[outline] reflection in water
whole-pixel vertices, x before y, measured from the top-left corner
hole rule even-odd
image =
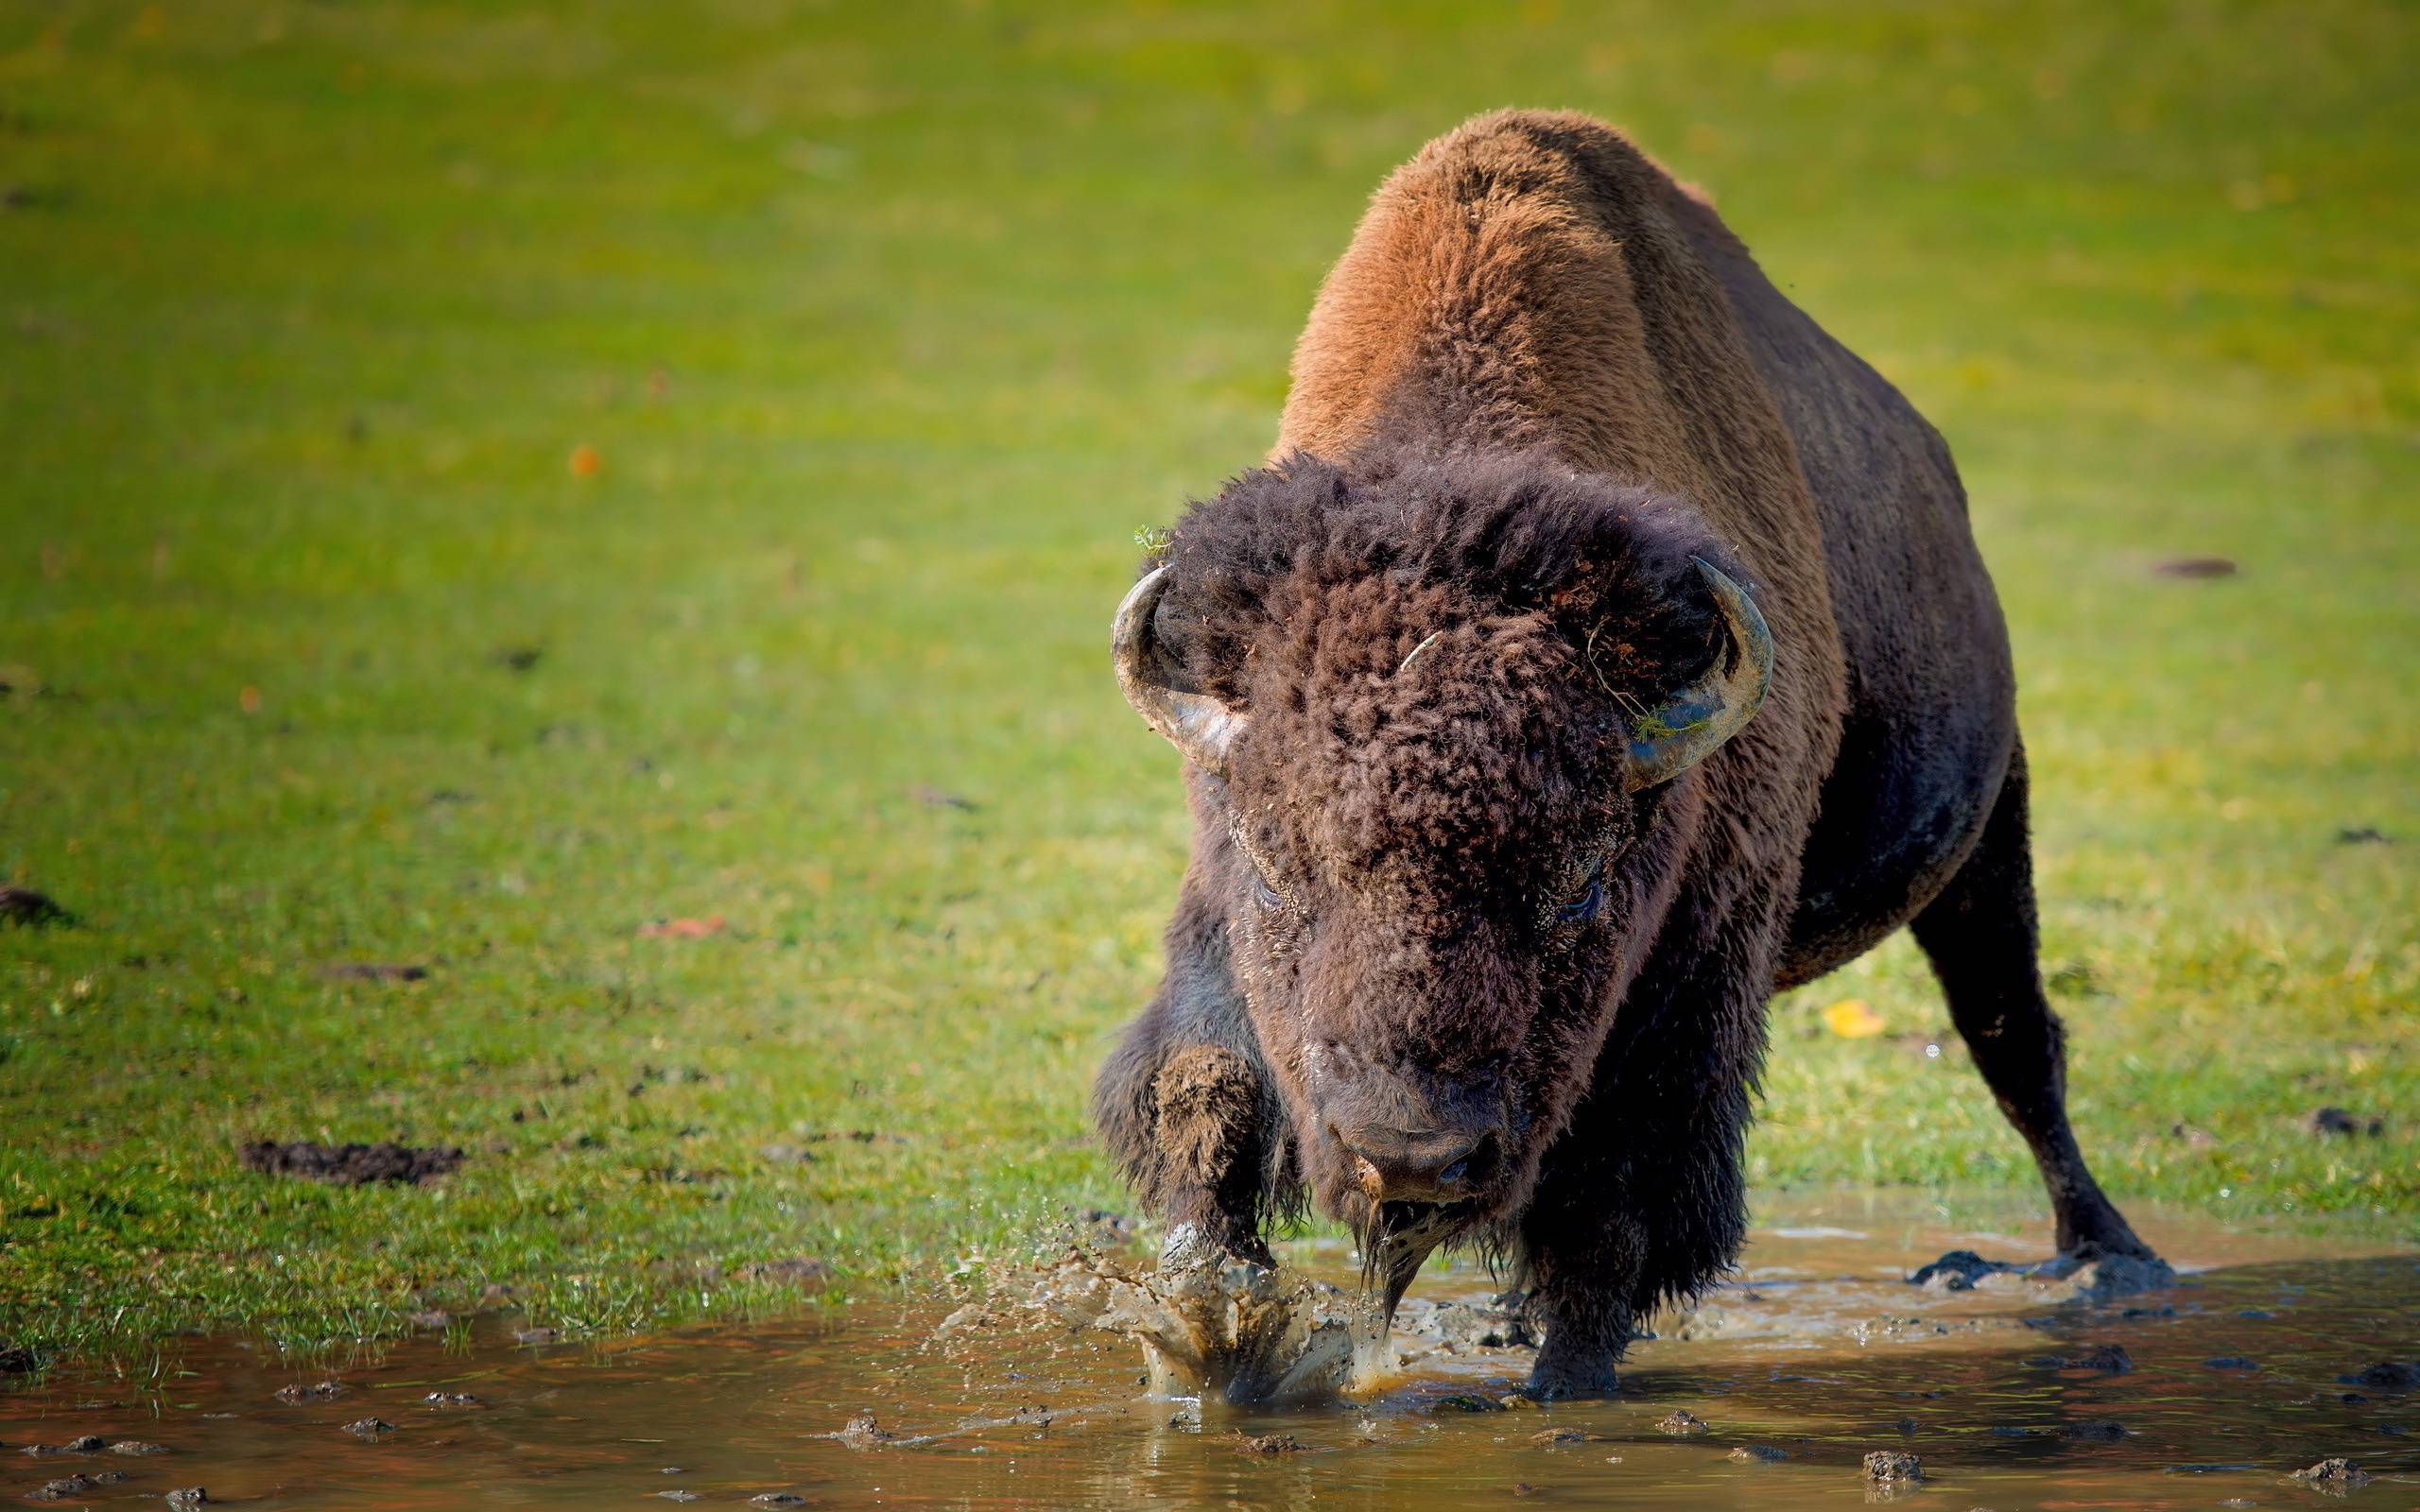
[[[90,1483],[60,1505],[158,1504],[171,1487],[207,1486],[213,1500],[272,1506],[405,1508],[696,1501],[737,1506],[776,1492],[829,1506],[1283,1505],[1310,1499],[1355,1508],[1462,1505],[1531,1488],[1542,1504],[1861,1507],[1893,1494],[1925,1505],[2190,1507],[2316,1505],[2325,1489],[2287,1481],[2288,1472],[2340,1455],[2376,1478],[2346,1505],[2420,1506],[2420,1394],[2392,1364],[2420,1356],[2420,1257],[2220,1233],[2179,1221],[2146,1225],[2162,1252],[2197,1272],[2179,1289],[2100,1307],[2059,1303],[2029,1279],[1989,1280],[1968,1291],[1916,1289],[1899,1278],[1948,1247],[2018,1258],[2042,1252],[2038,1227],[1987,1236],[1931,1224],[1912,1199],[1836,1194],[1786,1200],[1746,1255],[1742,1280],[1634,1349],[1617,1400],[1547,1408],[1501,1406],[1529,1361],[1479,1269],[1431,1267],[1396,1330],[1406,1373],[1362,1400],[1308,1410],[1201,1410],[1141,1396],[1145,1371],[1132,1345],[1091,1335],[980,1326],[965,1317],[936,1340],[947,1300],[865,1306],[844,1320],[687,1332],[588,1349],[511,1348],[500,1320],[462,1355],[429,1338],[317,1370],[240,1343],[196,1341],[152,1388],[70,1374],[0,1398],[0,1494],[15,1497],[77,1474]],[[1926,1479],[1897,1492],[1869,1485],[1862,1463],[1876,1450],[1915,1454]],[[1306,1243],[1292,1255],[1306,1270],[1346,1279],[1340,1248]],[[82,1435],[105,1441],[84,1452],[20,1456],[25,1445],[66,1446]],[[114,1454],[105,1446],[130,1439],[165,1445],[164,1455]],[[2127,1371],[2061,1364],[2122,1349]],[[278,1392],[335,1378],[341,1394]],[[871,1410],[878,1426],[843,1436],[842,1426]],[[346,1432],[372,1418],[393,1431]]]

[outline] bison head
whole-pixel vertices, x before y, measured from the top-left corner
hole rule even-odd
[[[1715,561],[1721,549],[1684,507],[1648,492],[1584,477],[1538,457],[1421,461],[1345,470],[1300,455],[1240,477],[1181,520],[1165,560],[1138,582],[1116,615],[1115,660],[1127,697],[1188,760],[1205,840],[1196,864],[1219,901],[1236,974],[1292,1129],[1296,1169],[1322,1208],[1368,1234],[1419,1224],[1439,1234],[1503,1224],[1524,1205],[1543,1155],[1584,1089],[1620,992],[1671,889],[1675,847],[1657,822],[1670,782],[1747,723],[1764,695],[1772,649],[1756,608]]]

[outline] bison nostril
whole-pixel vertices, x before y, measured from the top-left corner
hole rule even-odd
[[[1437,1175],[1440,1186],[1453,1187],[1482,1182],[1492,1175],[1496,1163],[1496,1137],[1492,1132],[1479,1136]]]

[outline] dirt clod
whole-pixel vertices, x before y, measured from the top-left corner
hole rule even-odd
[[[455,1170],[466,1157],[460,1147],[409,1147],[392,1142],[331,1145],[308,1142],[281,1143],[261,1140],[239,1147],[239,1160],[245,1168],[264,1175],[297,1177],[345,1187],[383,1182],[421,1184]]]
[[[0,924],[34,928],[72,925],[77,922],[76,917],[45,895],[32,889],[11,885],[0,885]]]
[[[2350,1490],[2367,1485],[2372,1478],[2354,1462],[2342,1457],[2330,1457],[2293,1473],[2292,1478],[2307,1484],[2336,1490]]]
[[[1925,1478],[1919,1456],[1900,1451],[1876,1451],[1866,1453],[1862,1462],[1863,1473],[1869,1481],[1882,1484],[1918,1482]]]
[[[1705,1420],[1685,1409],[1677,1409],[1655,1424],[1660,1431],[1675,1436],[1695,1436],[1708,1433],[1711,1427]]]
[[[2339,1378],[2344,1382],[2372,1390],[2393,1393],[2408,1392],[2420,1388],[2420,1366],[2395,1361],[2383,1361],[2373,1364],[2354,1375]]]
[[[329,965],[323,969],[322,975],[331,980],[341,981],[389,982],[414,982],[424,980],[430,974],[424,966],[406,963],[363,962],[344,962]]]
[[[2305,1119],[2305,1130],[2316,1137],[2378,1136],[2385,1130],[2383,1118],[2359,1114],[2342,1108],[2330,1106],[2317,1108]]]
[[[1235,1451],[1239,1453],[1258,1455],[1277,1455],[1304,1452],[1305,1446],[1289,1435],[1251,1435],[1236,1430],[1231,1436]]]

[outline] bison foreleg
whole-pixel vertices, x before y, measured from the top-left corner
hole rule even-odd
[[[1187,1225],[1225,1251],[1265,1264],[1272,1263],[1259,1230],[1268,1176],[1264,1143],[1266,1093],[1258,1072],[1236,1053],[1213,1045],[1188,1047],[1169,1057],[1153,1080],[1155,1194],[1172,1234]]]
[[[1265,1264],[1270,1259],[1258,1228],[1269,1202],[1270,1092],[1256,1066],[1241,1053],[1217,1044],[1175,1042],[1164,997],[1136,1022],[1095,1086],[1094,1113],[1104,1138],[1138,1197],[1165,1220],[1172,1238],[1184,1229],[1228,1252]]]

